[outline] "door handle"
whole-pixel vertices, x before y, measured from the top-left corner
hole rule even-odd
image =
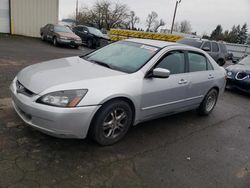
[[[209,74],[208,79],[213,79],[215,77],[211,74]]]
[[[187,84],[189,82],[187,80],[183,79],[182,79],[178,82],[181,86],[181,84]]]

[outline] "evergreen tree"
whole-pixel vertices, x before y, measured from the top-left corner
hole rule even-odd
[[[223,40],[223,32],[222,34],[223,30],[221,25],[217,25],[216,29],[213,31],[212,32],[210,38],[213,40]]]
[[[247,24],[245,23],[241,28],[238,34],[238,42],[241,44],[245,44],[248,36],[247,35]]]

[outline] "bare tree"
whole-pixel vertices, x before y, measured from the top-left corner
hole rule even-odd
[[[173,31],[178,32],[179,32],[180,25],[179,22],[175,22],[173,27]]]
[[[149,15],[148,13],[148,16],[146,20],[146,27],[147,27],[146,31],[152,31],[152,28],[154,24],[158,17],[158,14],[156,12],[152,11]]]
[[[111,3],[111,2],[107,0],[103,0],[101,1],[96,1],[93,6],[90,9],[86,8],[81,9],[79,13],[79,19],[78,19],[80,24],[85,24],[94,26],[100,29],[102,28],[106,28],[108,30],[111,28],[121,27],[129,18],[129,11],[127,5],[119,3]]]
[[[184,20],[180,23],[179,30],[180,32],[185,33],[190,33],[192,30],[190,22],[186,20]]]
[[[128,24],[129,22],[129,26],[133,31],[135,29],[135,25],[140,22],[140,21],[139,17],[136,16],[134,11],[131,11],[129,16],[129,20]]]
[[[167,24],[162,20],[164,19],[160,19],[160,21],[156,20],[155,23],[154,28],[154,32],[158,32],[158,29],[162,26],[163,26]]]

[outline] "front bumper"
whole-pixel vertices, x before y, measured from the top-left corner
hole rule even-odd
[[[78,45],[78,46],[82,44],[82,41],[74,40],[63,39],[59,39],[56,41],[60,44],[73,45]]]
[[[15,84],[12,83],[10,87],[12,99],[13,106],[15,110],[24,122],[34,128],[46,134],[57,137],[64,138],[78,138],[82,139],[86,137],[88,132],[89,127],[92,119],[94,115],[100,106],[93,106],[70,108],[62,108],[50,106],[45,105],[37,103],[35,101],[37,97],[29,97],[22,94],[16,92]]]
[[[248,93],[250,93],[250,82],[242,80],[238,80],[230,78],[227,78],[227,83],[226,88],[229,89],[234,88],[242,91]]]

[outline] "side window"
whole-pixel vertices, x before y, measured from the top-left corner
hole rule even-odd
[[[193,52],[188,52],[189,68],[189,72],[206,71],[207,69],[207,58],[201,54]]]
[[[184,52],[180,51],[174,51],[169,53],[160,61],[160,63],[155,67],[158,68],[162,68],[167,69],[169,70],[171,74],[175,74],[184,73],[185,71],[185,59]]]
[[[212,42],[212,52],[219,52],[219,47],[217,43],[216,42]]]
[[[211,43],[210,42],[204,42],[203,46],[202,46],[202,49],[205,49],[205,51],[211,51]],[[207,49],[207,50],[206,49]]]

